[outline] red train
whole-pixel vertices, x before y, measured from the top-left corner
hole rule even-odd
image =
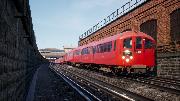
[[[155,66],[155,43],[156,43],[154,39],[148,35],[144,33],[140,32],[126,31],[128,32],[119,33],[113,36],[108,37],[103,39],[99,41],[93,42],[88,44],[74,49],[68,53],[64,56],[64,62],[74,65],[79,66],[84,66],[92,68],[94,67],[98,68],[105,67],[109,68],[112,71],[118,73],[122,72],[125,73],[139,73],[137,72],[145,73],[149,71],[152,71],[154,66]]]

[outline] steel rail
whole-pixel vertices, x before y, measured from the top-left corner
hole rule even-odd
[[[120,79],[128,80],[137,82],[138,83],[146,84],[152,87],[160,89],[160,90],[169,92],[175,94],[180,95],[180,89],[176,89],[172,88],[169,86],[163,86],[163,82],[164,83],[166,82],[157,81],[157,82],[154,80],[155,81],[151,80],[153,81],[149,80],[149,81],[145,79],[139,78],[141,77],[136,78],[126,77],[120,77]],[[172,86],[174,86],[179,87],[178,83],[179,85],[179,80],[177,80],[178,84],[173,84],[172,82]],[[107,74],[107,76],[105,72],[105,76],[111,77]],[[115,77],[115,78],[119,78],[116,74]],[[163,78],[156,77],[156,78],[163,79]],[[171,78],[170,80],[166,80],[168,81],[172,80]],[[168,83],[169,85],[171,84],[169,83]]]
[[[146,97],[140,95],[129,91],[113,85],[102,81],[96,79],[91,77],[88,77],[88,78],[81,75],[79,75],[69,71],[67,71],[63,69],[65,72],[69,72],[72,76],[72,74],[84,81],[90,84],[99,88],[101,88],[101,90],[105,91],[105,92],[110,94],[120,99],[131,101],[151,101],[153,100]]]
[[[160,90],[169,92],[175,94],[180,95],[180,90],[178,89],[176,89],[168,87],[162,85],[162,83],[163,83],[165,82],[157,81],[153,81],[140,78],[135,78],[137,79],[133,78],[123,78],[123,79],[137,82],[138,83],[146,84],[152,86],[150,87],[154,87],[160,89]]]
[[[84,98],[88,101],[102,101],[100,99],[85,89],[71,79],[65,75],[61,72],[59,71],[54,70],[56,69],[51,68],[54,72],[62,78],[64,78],[62,79],[66,82],[74,89]]]

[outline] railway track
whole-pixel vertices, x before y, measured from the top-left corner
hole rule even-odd
[[[132,81],[139,83],[145,84],[155,88],[161,89],[159,90],[164,91],[179,95],[180,95],[180,80],[176,80],[164,78],[156,77],[152,77],[136,76],[135,77],[129,76],[121,76],[113,75],[113,76],[108,73],[101,73],[104,75],[109,77],[113,77],[114,78],[127,80]]]
[[[130,101],[151,101],[153,100],[146,97],[140,95],[129,91],[116,86],[102,81],[91,77],[87,77],[86,75],[86,77],[78,73],[76,73],[72,71],[68,71],[62,68],[58,68],[58,66],[56,72],[59,71],[57,72],[65,73],[65,75],[69,75],[71,78],[75,78],[77,80],[78,78],[78,81],[82,83],[91,86],[89,87],[94,87],[94,88],[99,90],[97,91],[102,91],[102,92],[107,94],[105,95],[110,95],[109,99],[110,98],[116,98],[117,100]],[[103,98],[102,100],[104,100]]]
[[[102,101],[100,99],[85,89],[70,78],[63,74],[63,73],[52,68],[51,69],[58,75],[67,83],[71,86],[74,90],[75,91],[79,94],[81,95],[82,99],[85,99],[85,101]]]
[[[127,80],[134,81],[138,83],[140,83],[148,85],[152,87],[160,89],[162,91],[164,91],[179,95],[180,95],[180,80],[169,79],[165,78],[155,77],[139,76],[133,76],[135,77],[129,76],[123,76],[113,75],[106,72],[101,71],[100,73],[103,75],[110,77],[113,77],[114,78]],[[97,72],[96,70],[95,72]]]
[[[159,90],[170,92],[175,94],[180,95],[180,83],[175,81],[176,80],[169,80],[161,78],[151,77],[147,78],[149,77],[138,77],[136,78],[124,77],[124,79],[128,80],[126,79],[133,81],[138,82],[149,85],[156,88],[161,89]]]

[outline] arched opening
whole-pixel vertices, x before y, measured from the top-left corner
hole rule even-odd
[[[178,9],[177,9],[170,14],[170,32],[172,41],[177,44],[180,44],[180,8]]]
[[[157,39],[157,20],[153,19],[154,20],[149,20],[140,25],[140,31],[145,33],[149,35],[155,39],[156,41]]]

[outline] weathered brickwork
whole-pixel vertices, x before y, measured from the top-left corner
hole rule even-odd
[[[163,54],[163,55],[161,54],[157,60],[158,64],[157,62],[158,65],[157,66],[158,71],[157,72],[158,76],[167,78],[176,79],[180,80],[180,56],[179,56],[180,54],[176,54],[176,55],[170,53],[168,54]]]
[[[85,38],[79,41],[79,46],[95,41],[97,41],[106,37],[117,34],[117,32],[121,32],[129,30],[138,31],[143,31],[155,38],[157,41],[157,55],[160,53],[172,53],[175,55],[180,52],[180,37],[179,33],[180,25],[179,23],[180,21],[179,10],[180,12],[180,1],[178,0],[149,0],[146,3],[131,11],[125,15],[121,17],[120,17],[106,26],[98,30],[92,34]],[[180,67],[177,61],[172,63],[173,67],[177,69],[172,69],[166,65],[166,61],[164,63],[162,59],[157,59],[158,71],[158,76],[174,78],[178,77],[172,73],[177,71],[175,70],[179,70]],[[177,32],[176,35],[176,40],[173,39],[171,34],[172,34],[171,30],[172,31],[171,27],[172,22],[177,23],[179,24],[178,26],[177,24],[176,27]],[[177,13],[178,18],[171,18],[171,14],[178,9],[178,15]],[[169,71],[169,75],[166,75],[165,71]],[[168,58],[167,60],[171,62],[171,58],[166,57]],[[177,58],[177,60],[180,56],[177,56],[175,59]],[[171,22],[172,19],[174,20]]]
[[[27,0],[1,0],[0,3],[0,101],[24,101],[27,94],[27,91],[29,87],[29,84],[34,73],[38,66],[42,61],[43,59],[41,55],[39,54],[38,49],[36,44],[34,32],[32,28],[32,22],[30,10],[29,5],[29,1]]]

